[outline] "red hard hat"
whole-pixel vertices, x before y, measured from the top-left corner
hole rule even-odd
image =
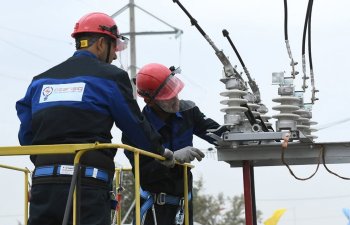
[[[146,65],[139,70],[136,77],[136,85],[138,94],[142,97],[146,97],[153,98],[157,100],[168,100],[176,96],[184,87],[184,83],[174,75],[176,75],[170,69],[163,65],[156,63],[152,63]]]
[[[111,37],[116,40],[117,40],[118,36],[119,36],[119,32],[115,22],[111,17],[106,14],[98,12],[94,12],[86,15],[81,18],[75,25],[73,33],[70,35],[74,38],[75,38],[77,34],[84,33],[96,33],[105,34]]]

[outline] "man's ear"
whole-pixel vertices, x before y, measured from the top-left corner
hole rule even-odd
[[[103,52],[105,47],[104,43],[105,41],[104,37],[99,37],[97,41],[95,42],[96,44],[96,49],[97,49],[99,53]]]

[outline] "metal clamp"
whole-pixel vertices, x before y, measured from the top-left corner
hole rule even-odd
[[[184,198],[181,198],[179,202],[179,207],[182,209],[184,209]]]
[[[156,196],[156,201],[158,205],[164,205],[166,200],[166,193],[162,193],[164,192],[160,193],[157,195]]]

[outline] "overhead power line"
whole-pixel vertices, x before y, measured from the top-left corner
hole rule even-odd
[[[48,58],[42,57],[42,56],[35,53],[22,47],[11,42],[3,39],[1,37],[0,40],[1,41],[11,46],[12,47],[13,47],[22,51],[28,54],[44,61],[48,62],[51,60],[46,59]]]
[[[26,82],[31,80],[31,77],[30,79],[26,78],[19,77],[17,76],[11,75],[0,73],[0,77],[12,79],[20,81],[22,81]]]
[[[49,37],[47,37],[35,34],[14,29],[1,26],[0,25],[0,29],[12,32],[17,34],[21,34],[18,36],[30,36],[35,38],[42,39],[48,41],[56,42],[65,44],[72,45],[72,42],[71,42],[64,40],[57,39]]]
[[[335,121],[332,122],[319,127],[318,129],[317,127],[317,130],[321,130],[329,128],[340,124],[345,123],[349,121],[350,121],[350,117],[346,118],[341,120]]]

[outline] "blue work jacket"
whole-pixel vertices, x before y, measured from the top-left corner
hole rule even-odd
[[[75,52],[73,56],[60,64],[34,77],[26,92],[25,96],[16,103],[17,113],[21,123],[19,133],[19,140],[21,145],[35,145],[81,143],[92,143],[97,142],[110,143],[112,138],[111,131],[113,123],[129,138],[135,140],[134,145],[139,148],[145,149],[157,154],[163,154],[164,149],[160,141],[160,136],[152,127],[142,114],[137,103],[133,97],[131,84],[127,72],[113,65],[101,61],[91,52],[80,50]],[[116,150],[91,151],[85,154],[82,159],[82,164],[105,169],[113,173],[115,168],[113,160]],[[32,156],[31,159],[36,166],[55,165],[66,165],[73,164],[74,155],[69,155],[42,155]]]
[[[212,119],[205,116],[197,106],[184,110],[182,106],[190,105],[182,100],[180,103],[180,112],[175,113],[170,115],[169,119],[165,121],[160,118],[151,107],[145,106],[142,112],[154,128],[161,134],[164,147],[174,151],[174,152],[187,146],[193,146],[193,136],[195,135],[202,139],[203,139],[212,144],[215,144],[213,139],[207,135],[207,129],[217,129],[220,125]],[[164,166],[157,161],[143,156],[140,160],[140,182],[143,189],[153,193],[157,193],[164,192],[172,195],[183,196],[183,167],[179,166],[175,166],[174,168],[168,168]],[[126,151],[123,153],[125,154],[133,166],[133,154]],[[123,142],[132,145],[133,141],[124,136],[123,135]],[[189,183],[191,189],[192,187],[192,177],[190,172],[189,174]],[[220,135],[224,130],[219,130],[217,134]]]

